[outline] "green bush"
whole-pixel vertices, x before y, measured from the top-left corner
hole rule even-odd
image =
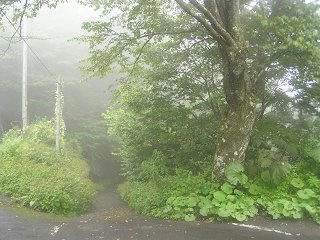
[[[0,145],[0,194],[4,194],[21,203],[32,208],[57,214],[71,215],[81,213],[85,211],[89,208],[95,193],[95,189],[94,185],[88,178],[88,169],[87,165],[80,155],[66,144],[61,154],[56,153],[54,146],[54,134],[52,131],[53,127],[51,122],[38,122],[30,126],[23,136],[19,130],[10,130],[3,138]]]
[[[212,218],[224,220],[231,219],[235,219],[239,221],[243,221],[258,214],[266,214],[271,216],[275,219],[282,218],[292,218],[296,219],[304,217],[308,217],[320,223],[320,178],[311,174],[303,174],[303,168],[295,166],[290,176],[287,176],[284,181],[277,185],[271,185],[267,183],[261,178],[257,178],[253,180],[249,180],[244,173],[244,168],[238,164],[234,164],[229,167],[227,177],[228,181],[221,185],[213,183],[207,175],[195,175],[187,171],[178,171],[175,176],[167,176],[158,181],[138,182],[127,182],[119,186],[119,191],[124,200],[131,206],[139,212],[144,214],[162,218],[181,219],[188,221],[192,221],[198,218]]]
[[[117,153],[122,158],[122,166],[123,174],[130,180],[144,180],[145,176],[145,168],[152,167],[148,162],[154,162],[157,157],[156,154],[161,155],[161,166],[165,167],[168,171],[173,172],[175,168],[182,168],[194,171],[192,172],[201,171],[198,165],[210,163],[213,156],[215,147],[214,142],[218,124],[210,112],[201,110],[201,106],[194,106],[186,103],[177,105],[175,101],[170,100],[167,96],[157,92],[152,92],[146,82],[138,80],[120,86],[116,96],[118,96],[108,109],[104,115],[108,125],[108,133],[118,142],[119,146]],[[199,108],[198,114],[194,115],[195,108]]]

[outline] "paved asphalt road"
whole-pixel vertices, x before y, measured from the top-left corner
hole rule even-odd
[[[306,221],[297,222],[285,221],[275,221],[262,218],[257,218],[244,223],[231,222],[227,223],[211,223],[195,222],[191,223],[168,221],[148,218],[135,214],[124,204],[116,193],[110,190],[98,196],[92,213],[75,218],[63,219],[58,219],[54,217],[43,214],[35,214],[35,217],[27,211],[21,212],[7,206],[0,206],[0,240],[97,240],[101,239],[110,240],[145,240],[149,239],[156,240],[247,240],[256,239],[259,240],[320,240],[320,226],[312,222]]]

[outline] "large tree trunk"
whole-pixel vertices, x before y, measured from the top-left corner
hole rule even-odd
[[[240,7],[244,4],[238,0],[206,0],[202,1],[190,0],[175,0],[182,10],[188,14],[199,23],[208,34],[219,45],[220,53],[222,58],[223,78],[223,85],[227,103],[228,109],[224,123],[221,129],[220,138],[216,151],[213,167],[213,179],[220,181],[224,180],[226,166],[231,162],[238,161],[243,162],[245,158],[245,154],[251,135],[253,125],[255,121],[255,110],[253,86],[255,82],[253,77],[249,75],[247,67],[247,58],[248,44],[245,40],[241,30],[240,17]]]
[[[251,107],[242,106],[244,107],[234,110],[230,110],[227,114],[226,120],[224,125],[222,126],[220,136],[215,155],[213,167],[212,176],[214,180],[220,182],[225,179],[225,169],[230,162],[238,161],[242,163],[245,159],[245,153],[249,143],[255,118],[255,114]]]
[[[240,45],[232,48],[220,47],[220,52],[222,57],[223,77],[223,84],[228,108],[224,122],[222,124],[219,141],[217,145],[213,166],[212,176],[214,180],[220,182],[225,179],[225,170],[228,164],[235,161],[243,162],[245,159],[245,155],[250,139],[256,116],[255,111],[255,107],[253,101],[252,80],[248,74],[246,59],[246,52],[247,50],[244,41],[240,41]]]

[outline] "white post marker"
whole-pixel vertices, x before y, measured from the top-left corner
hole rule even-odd
[[[21,35],[23,42],[22,40],[23,46],[23,57],[22,81],[22,126],[23,132],[25,132],[27,125],[28,121],[27,110],[27,104],[28,106],[27,99],[27,69],[28,61],[27,57],[28,53],[28,47],[26,42],[27,34],[27,17],[24,17],[22,24],[22,37]]]
[[[60,76],[56,84],[57,87],[56,92],[56,107],[55,111],[56,117],[56,151],[59,152],[60,152],[60,148],[61,128],[60,118],[61,114],[61,91],[60,87],[61,81],[61,79]]]

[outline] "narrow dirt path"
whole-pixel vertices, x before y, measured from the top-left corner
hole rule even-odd
[[[144,217],[134,213],[120,198],[118,194],[113,190],[107,190],[106,192],[99,194],[95,202],[91,213],[75,218],[62,219],[39,215],[32,216],[19,213],[8,207],[0,206],[0,240],[96,240],[100,239],[113,240],[129,240],[133,239],[140,240],[150,239],[165,240],[246,240],[250,239],[267,240],[301,240],[320,240],[320,226],[311,222],[298,222],[270,221],[262,218],[258,218],[242,224],[234,222],[226,223],[212,223],[194,222],[192,223],[169,221]]]

